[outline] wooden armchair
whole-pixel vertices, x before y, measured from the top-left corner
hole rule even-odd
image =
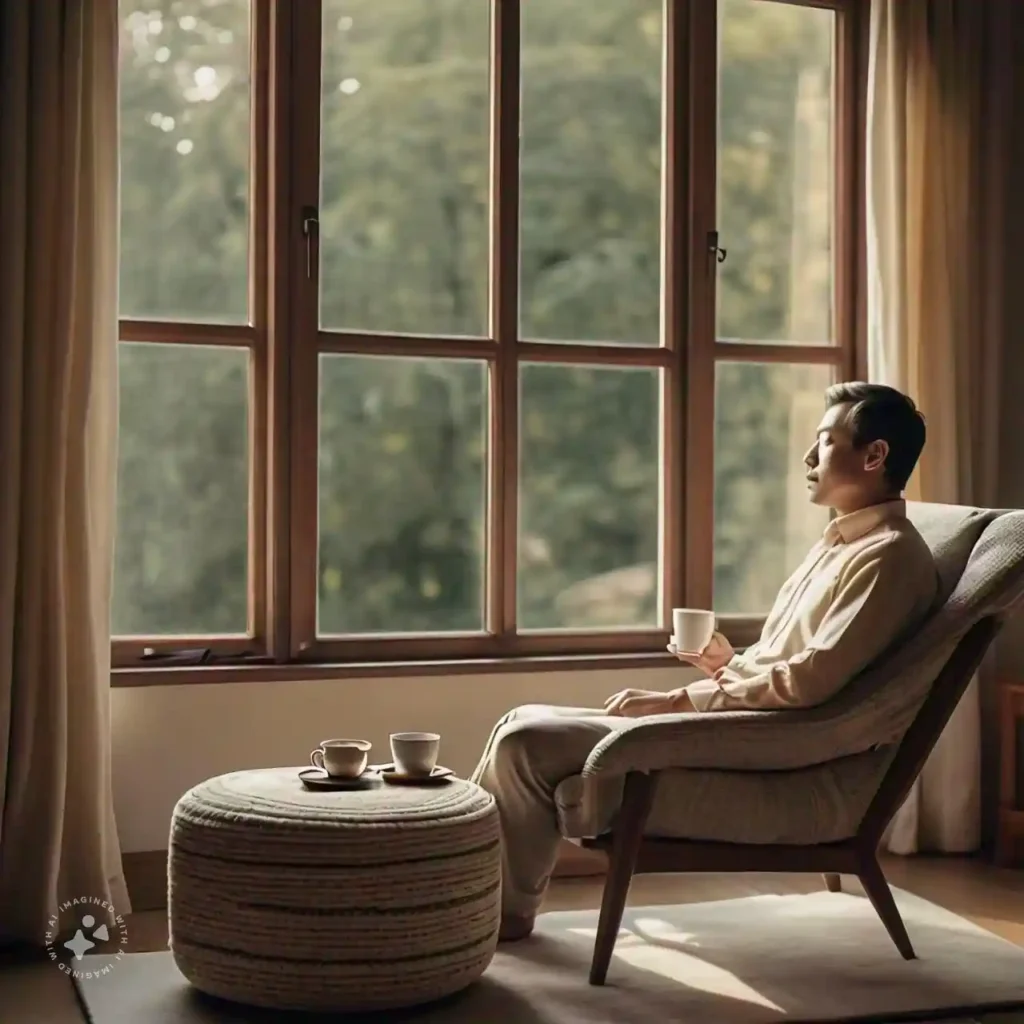
[[[630,772],[626,779],[622,810],[613,833],[583,841],[584,845],[609,852],[609,869],[605,886],[590,977],[591,984],[603,984],[614,949],[632,876],[635,872],[822,872],[828,890],[840,892],[840,873],[856,874],[900,953],[908,960],[914,957],[912,945],[877,858],[877,850],[885,829],[905,798],[997,630],[996,620],[988,617],[974,626],[958,646],[907,734],[856,834],[845,840],[819,844],[736,844],[644,837],[644,830],[653,801],[659,773]]]
[[[909,960],[915,954],[876,855],[882,836],[910,789],[1009,611],[1024,591],[1024,513],[917,504],[907,509],[934,552],[941,580],[938,608],[915,635],[904,640],[823,706],[792,712],[735,712],[642,719],[624,731],[610,735],[595,748],[579,780],[583,786],[622,780],[621,803],[613,815],[610,829],[588,837],[572,831],[584,846],[606,851],[610,858],[590,976],[591,984],[604,984],[634,872],[821,872],[829,891],[840,891],[840,873],[856,874],[899,952]],[[797,840],[780,842],[750,834],[739,798],[755,783],[783,801],[788,787],[799,797],[827,777],[834,803],[844,800],[844,779],[850,779],[850,817],[820,824],[814,817],[814,800],[788,833]],[[711,779],[718,797],[689,807],[673,828],[665,829],[651,814],[660,793],[663,807],[678,807],[684,784]],[[738,801],[721,799],[734,786]]]

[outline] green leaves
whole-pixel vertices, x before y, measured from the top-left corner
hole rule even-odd
[[[320,320],[325,329],[479,336],[489,331],[490,131],[488,3],[479,0],[323,0]],[[523,0],[520,329],[525,338],[658,344],[661,304],[661,3],[657,0]],[[453,630],[482,628],[488,420],[487,378],[483,363],[323,357],[320,382],[319,617],[323,631]],[[122,315],[230,324],[247,321],[250,134],[249,4],[244,0],[122,0]],[[749,340],[826,341],[831,311],[831,12],[757,0],[720,0],[719,230],[730,257],[719,270],[719,335]],[[243,353],[123,345],[119,501],[114,623],[116,632],[241,631],[246,625],[249,382]],[[658,587],[660,389],[654,371],[527,366],[522,375],[519,604],[523,624],[532,627],[652,624]],[[716,454],[716,605],[722,610],[759,611],[811,531],[787,474],[802,447],[803,408],[828,378],[824,371],[729,365],[720,371]]]

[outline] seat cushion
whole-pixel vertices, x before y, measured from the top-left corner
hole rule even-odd
[[[875,750],[799,770],[762,772],[684,769],[672,769],[661,773],[647,829],[651,836],[743,843],[789,843],[806,844],[837,841],[854,835],[893,755],[894,748]],[[556,789],[556,802],[561,830],[568,839],[599,835],[611,826],[622,800],[622,775],[585,779],[577,774],[563,781]]]

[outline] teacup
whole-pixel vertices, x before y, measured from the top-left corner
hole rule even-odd
[[[698,653],[710,642],[715,629],[715,615],[713,611],[683,608],[675,608],[673,612],[673,643],[678,651]]]
[[[423,776],[430,775],[436,765],[439,751],[440,734],[425,732],[400,732],[391,734],[390,744],[395,770],[401,774],[412,776]]]
[[[372,745],[369,741],[360,739],[335,738],[322,741],[318,748],[312,751],[310,757],[312,764],[323,770],[331,777],[348,778],[357,778],[362,775],[366,768],[370,749]]]

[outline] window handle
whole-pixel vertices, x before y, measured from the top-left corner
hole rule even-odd
[[[727,257],[727,249],[719,246],[719,235],[718,231],[712,231],[708,233],[708,251],[715,256],[718,263],[724,263]]]
[[[313,261],[312,249],[314,232],[318,232],[319,227],[318,210],[315,206],[307,205],[302,208],[302,230],[306,243],[306,273],[307,279],[312,279]]]

